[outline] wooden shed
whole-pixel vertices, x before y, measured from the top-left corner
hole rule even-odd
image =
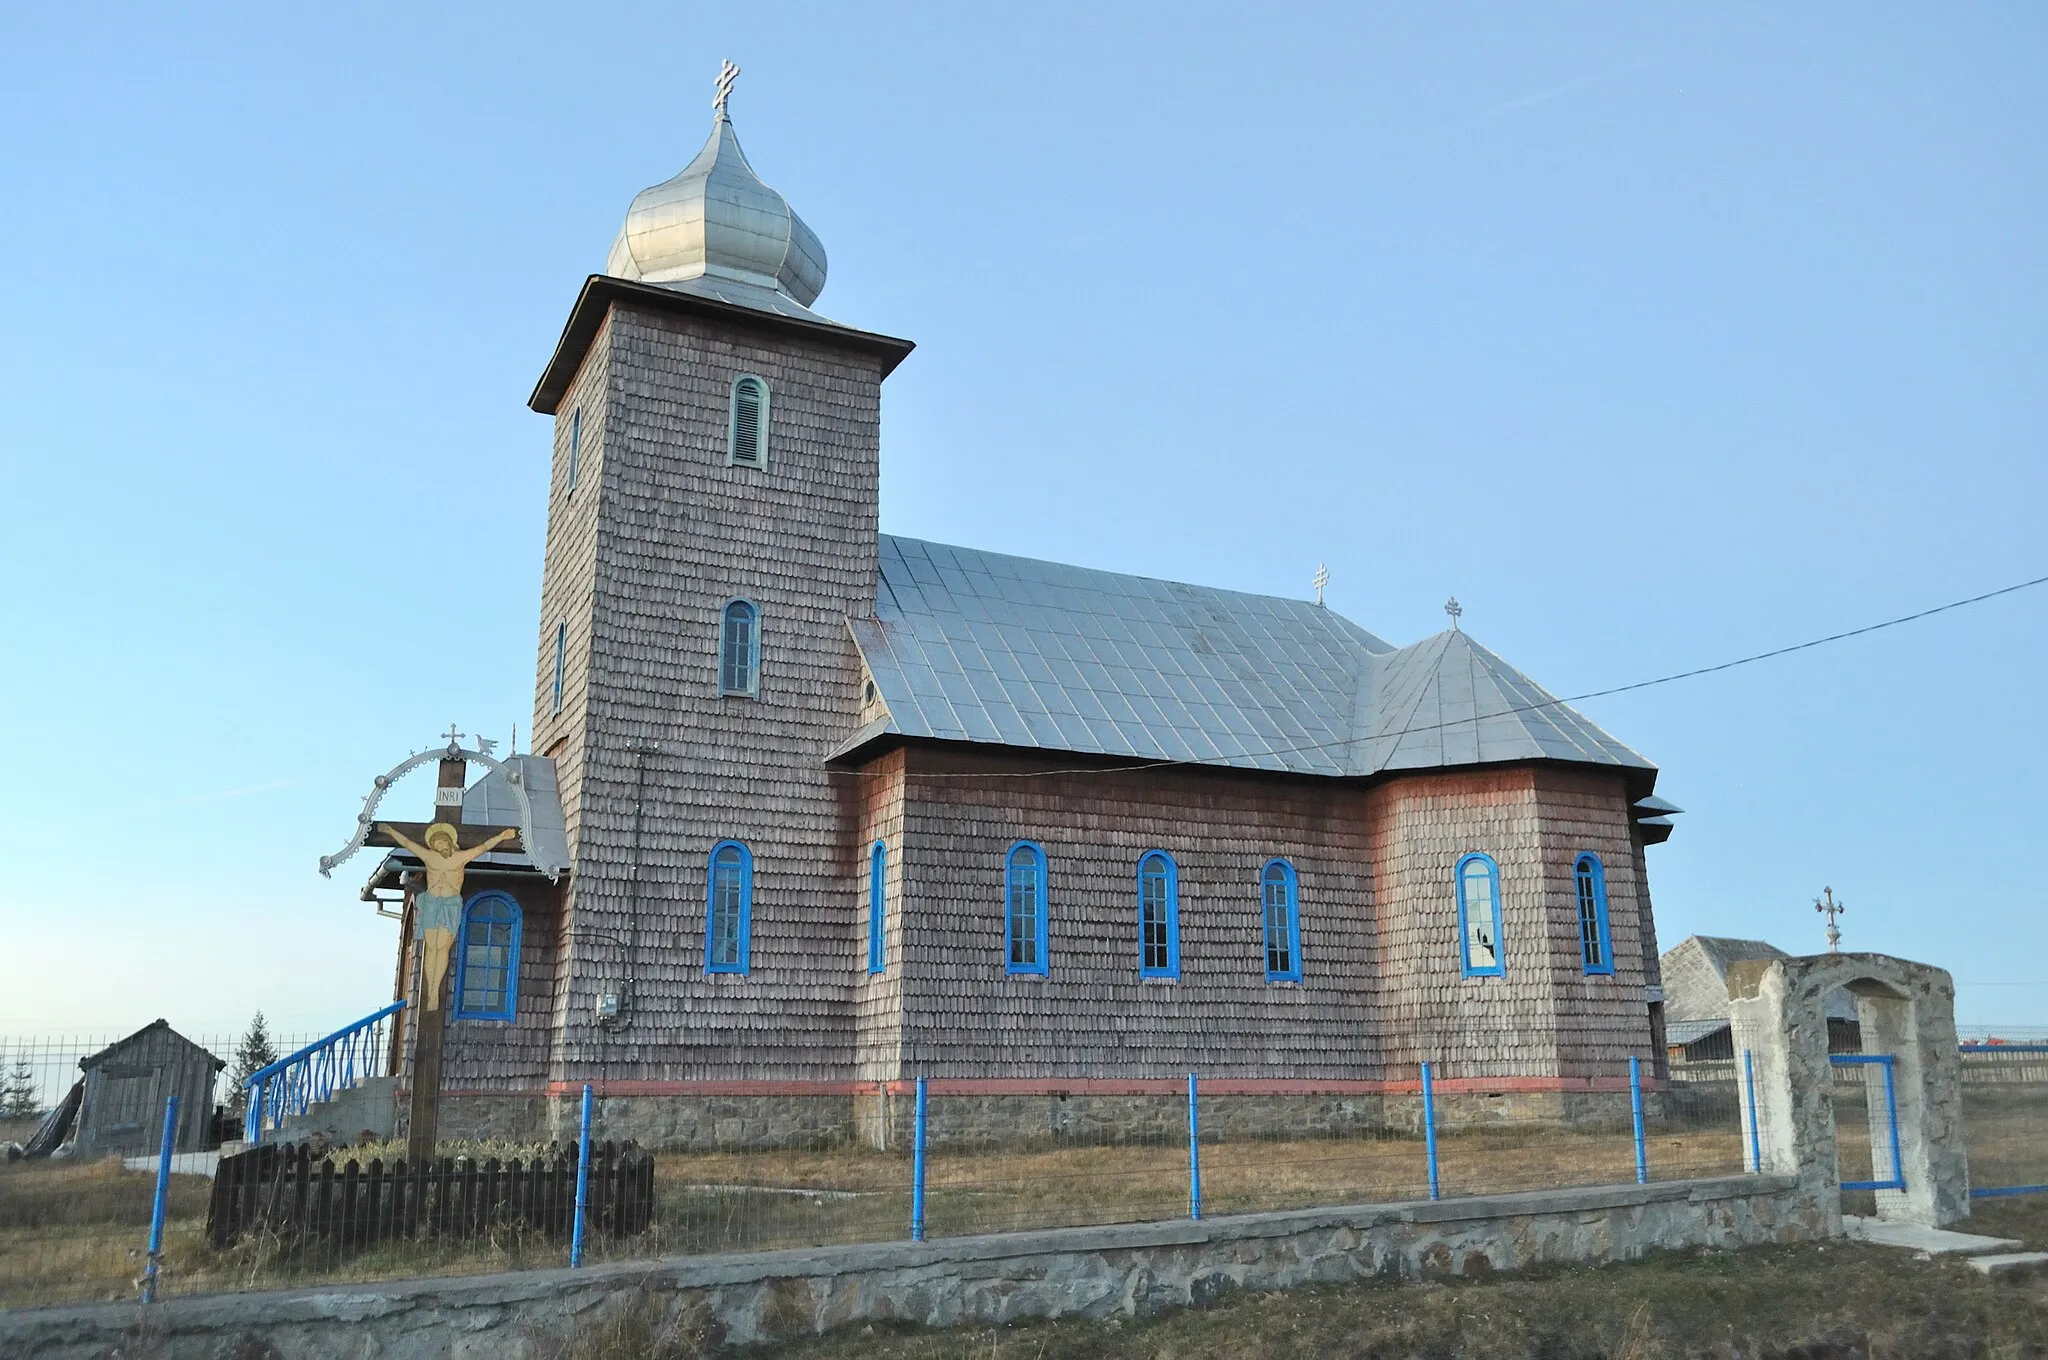
[[[180,1100],[174,1151],[200,1151],[208,1144],[217,1075],[227,1064],[209,1051],[172,1030],[165,1019],[160,1019],[101,1051],[80,1059],[84,1089],[73,1146],[82,1157],[153,1155],[160,1150],[166,1100],[175,1093]]]

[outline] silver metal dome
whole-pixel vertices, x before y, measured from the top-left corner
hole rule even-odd
[[[754,308],[805,315],[825,283],[827,264],[823,244],[777,192],[760,181],[747,161],[721,100],[712,134],[692,162],[676,177],[637,194],[607,258],[605,273],[624,279],[676,287]]]

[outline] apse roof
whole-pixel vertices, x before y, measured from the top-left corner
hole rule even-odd
[[[1089,569],[884,535],[876,617],[850,621],[855,638],[888,713],[849,738],[839,755],[888,734],[1326,776],[1544,759],[1654,770],[1645,760],[1460,631],[1451,631],[1399,649],[1321,605]]]

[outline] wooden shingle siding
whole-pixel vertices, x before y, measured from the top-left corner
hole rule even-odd
[[[1378,1025],[1370,982],[1375,972],[1363,792],[1341,785],[1197,770],[1033,774],[1076,767],[1074,756],[911,751],[905,791],[904,899],[910,904],[903,948],[904,1070],[917,1075],[1047,1077],[1233,1075],[1377,1077]],[[1004,856],[1018,839],[1041,843],[1047,855],[1048,976],[1010,976],[1005,969]],[[1136,865],[1153,848],[1173,855],[1179,867],[1181,975],[1177,981],[1139,978]],[[1268,858],[1290,858],[1299,873],[1303,985],[1266,983],[1258,875]]]
[[[571,621],[571,680],[563,714],[549,718],[554,615],[543,620],[536,746],[558,757],[576,869],[570,888],[557,1074],[663,1077],[841,1077],[852,1066],[852,1006],[865,976],[848,948],[859,918],[851,795],[821,763],[859,705],[859,668],[845,619],[873,614],[876,575],[880,361],[825,339],[616,305],[557,418],[562,432],[577,402],[584,406],[585,477],[602,476],[599,507],[555,505],[542,597],[558,613],[592,601],[583,645]],[[746,842],[755,860],[749,975],[704,973],[707,855],[724,838]],[[735,596],[761,608],[760,697],[719,697],[716,672],[719,612]],[[727,466],[727,396],[740,373],[759,374],[771,387],[767,470]],[[592,1018],[601,990],[626,994],[629,1023],[605,1034]],[[635,846],[636,761],[646,759],[646,788]],[[566,432],[557,435],[557,485],[564,479]],[[640,757],[628,746],[658,741],[659,753]]]
[[[1370,799],[1371,857],[1378,870],[1378,914],[1383,951],[1388,1077],[1410,1077],[1428,1060],[1443,1077],[1612,1077],[1632,1055],[1651,1058],[1640,940],[1639,865],[1621,776],[1524,767],[1482,772],[1400,777],[1374,790]],[[1454,870],[1459,857],[1472,850],[1491,854],[1500,866],[1505,976],[1462,977]],[[1610,929],[1616,963],[1614,975],[1586,977],[1580,954],[1573,860],[1586,849],[1600,855],[1607,872]]]

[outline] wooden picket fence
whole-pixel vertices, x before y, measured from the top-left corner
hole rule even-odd
[[[573,1227],[578,1162],[574,1148],[543,1153],[526,1162],[445,1158],[420,1164],[372,1159],[366,1167],[351,1158],[338,1168],[331,1157],[315,1161],[311,1148],[286,1144],[262,1146],[219,1159],[208,1215],[208,1237],[217,1248],[259,1231],[283,1242],[318,1241],[349,1249],[424,1236],[479,1237],[499,1228],[524,1225],[550,1237],[567,1238]],[[585,1232],[619,1237],[644,1231],[653,1216],[654,1158],[631,1142],[619,1146],[608,1142],[592,1149]]]

